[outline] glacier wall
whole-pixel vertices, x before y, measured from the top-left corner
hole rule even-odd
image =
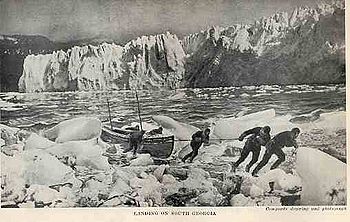
[[[58,51],[51,54],[41,55],[30,55],[25,58],[23,66],[23,73],[18,84],[20,91],[25,92],[90,90],[112,90],[136,88],[148,89],[164,87],[172,88],[180,86],[184,73],[185,54],[177,37],[167,32],[166,34],[151,36],[144,36],[130,42],[123,47],[118,45],[105,43],[97,46],[88,45],[80,47],[76,46],[66,51]]]

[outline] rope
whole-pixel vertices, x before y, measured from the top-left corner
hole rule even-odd
[[[238,138],[226,138],[222,139],[209,139],[209,141],[229,141],[238,140]],[[181,141],[188,142],[193,140],[186,139],[188,140],[176,139],[173,141]]]

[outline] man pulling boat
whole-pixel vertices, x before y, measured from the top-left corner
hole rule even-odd
[[[194,158],[198,155],[198,151],[200,147],[201,147],[203,143],[206,144],[210,143],[209,142],[209,138],[210,130],[211,129],[207,128],[203,131],[198,131],[192,135],[192,139],[190,143],[191,149],[192,147],[192,152],[186,155],[182,160],[182,162],[185,162],[189,157],[192,164]]]

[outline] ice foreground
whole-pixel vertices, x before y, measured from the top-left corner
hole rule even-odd
[[[122,153],[122,147],[117,144],[107,144],[98,138],[100,130],[99,120],[92,118],[78,118],[63,122],[42,134],[50,137],[52,141],[37,134],[1,125],[1,207],[77,207],[156,206],[228,206],[307,205],[346,205],[346,164],[316,149],[313,145],[317,140],[310,140],[311,135],[329,139],[319,149],[325,148],[342,153],[331,144],[340,142],[339,132],[345,132],[345,112],[340,111],[322,114],[312,122],[291,123],[292,116],[276,116],[274,110],[268,110],[236,118],[219,119],[213,126],[213,138],[234,138],[247,128],[263,125],[271,125],[272,134],[295,127],[300,127],[302,131],[299,142],[301,146],[294,156],[292,147],[285,149],[286,161],[277,169],[270,171],[269,167],[276,160],[275,156],[261,171],[257,179],[244,171],[245,165],[250,161],[250,157],[240,165],[235,174],[231,172],[231,165],[239,156],[239,151],[245,143],[236,140],[212,143],[211,145],[202,147],[193,164],[182,164],[178,159],[188,148],[185,141],[174,151],[173,158],[165,161],[161,165],[148,154],[139,154],[136,159],[132,159],[132,155]],[[154,116],[154,121],[175,135],[177,139],[189,139],[198,128],[177,121],[165,116]],[[342,152],[345,152],[345,142],[340,141]],[[75,121],[75,129],[69,125]],[[68,135],[69,129],[74,130]]]
[[[298,151],[297,158],[296,169],[302,180],[303,191],[301,197],[301,204],[306,205],[320,205],[337,204],[346,203],[346,164],[338,160],[333,157],[318,150],[306,148],[300,148]]]

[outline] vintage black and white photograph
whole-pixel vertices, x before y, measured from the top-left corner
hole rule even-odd
[[[1,154],[1,208],[74,208],[203,207],[332,206],[347,206],[346,96],[345,49],[345,0],[0,0],[0,64]]]

